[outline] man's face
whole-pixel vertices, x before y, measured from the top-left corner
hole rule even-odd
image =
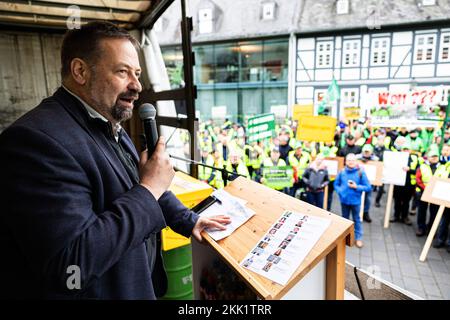
[[[450,146],[448,145],[444,145],[442,149],[442,152],[441,152],[444,157],[445,155],[445,157],[450,155]]]
[[[276,161],[277,163],[280,156],[280,152],[274,151],[272,151],[271,154],[271,160],[276,163]]]
[[[94,66],[91,70],[91,77],[87,78],[86,86],[87,94],[94,108],[112,122],[116,123],[132,118],[133,102],[138,99],[138,95],[142,88],[138,79],[141,72],[137,51],[131,42],[125,39],[106,39],[101,41],[100,45],[101,53]]]
[[[346,140],[348,145],[351,146],[353,146],[355,143],[355,139],[350,139],[352,140],[348,139]]]
[[[437,156],[431,156],[430,158],[429,156],[429,161],[431,164],[435,164],[439,161],[439,157]]]
[[[346,164],[348,168],[352,169],[356,167],[357,163],[356,158],[350,158],[346,159]]]
[[[241,158],[237,155],[231,155],[230,158],[230,162],[233,164],[238,164],[240,159]]]

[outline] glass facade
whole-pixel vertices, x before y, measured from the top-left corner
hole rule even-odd
[[[200,113],[200,120],[206,120],[215,117],[212,113],[213,107],[221,107],[226,106],[227,115],[231,120],[241,122],[252,115],[270,112],[272,106],[287,105],[288,95],[288,38],[278,39],[234,42],[194,46],[196,64],[194,68],[194,80],[198,90],[198,94],[196,102],[196,108]],[[176,61],[170,61],[170,58],[181,56],[181,48],[166,47],[162,49],[166,66],[174,69],[181,64]],[[172,86],[176,88],[177,78],[173,78],[172,74],[179,75],[172,70],[169,74]]]

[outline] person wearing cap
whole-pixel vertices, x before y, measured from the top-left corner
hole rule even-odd
[[[365,172],[359,168],[358,169],[356,155],[351,153],[346,156],[346,167],[338,174],[334,183],[334,188],[338,195],[341,202],[342,216],[345,218],[349,219],[351,213],[354,223],[355,221],[355,232],[356,246],[360,249],[363,245],[362,239],[363,235],[363,227],[360,218],[360,214],[361,196],[362,192],[368,192],[372,188]]]
[[[420,156],[425,150],[424,145],[422,140],[418,135],[418,129],[413,129],[415,130],[411,130],[409,134],[406,138],[406,142],[410,145],[411,151],[411,152],[416,154]]]
[[[367,144],[363,146],[361,154],[356,155],[357,160],[359,160],[363,162],[372,161],[379,161],[379,158],[375,155],[373,153],[373,147],[369,144]],[[366,192],[365,193],[365,197],[363,213],[363,220],[369,223],[371,223],[372,220],[369,214],[370,207],[371,203],[372,189],[370,191]]]
[[[289,143],[290,139],[290,138],[288,133],[284,133],[279,135],[280,145],[279,143],[280,158],[287,162],[288,160],[289,153],[294,150]]]
[[[424,150],[428,150],[429,148],[433,143],[436,135],[439,135],[439,130],[435,130],[434,127],[426,127],[426,128],[421,130],[420,135],[420,137],[423,143],[424,149]]]
[[[421,194],[422,194],[426,186],[429,182],[433,176],[442,177],[447,177],[448,175],[446,166],[439,163],[439,151],[434,148],[427,153],[428,158],[417,170],[416,174],[417,186],[416,190]],[[420,199],[417,217],[417,221],[418,229],[416,233],[417,236],[423,236],[427,234],[431,227],[439,207],[438,205],[430,204],[421,200]],[[430,213],[430,217],[426,225],[426,220],[428,209],[429,208]]]
[[[303,151],[301,142],[297,140],[297,144],[295,146],[295,150],[289,152],[287,164],[293,167],[294,171],[294,185],[290,188],[289,193],[291,196],[295,197],[295,193],[303,186],[302,179],[303,174],[306,169],[311,161],[311,156],[307,151]]]
[[[328,157],[336,157],[337,155],[338,149],[335,145],[335,142],[329,142],[323,143],[322,141],[319,145],[319,152],[317,156]]]
[[[349,154],[352,153],[356,155],[357,154],[361,153],[362,148],[361,147],[356,145],[356,140],[354,136],[352,135],[348,135],[346,138],[346,145],[338,151],[338,156],[345,157]]]
[[[238,177],[238,175],[241,175],[247,178],[250,178],[249,173],[242,159],[242,155],[239,150],[232,148],[230,150],[228,162],[227,160],[226,165],[226,170],[233,173],[227,177],[229,181],[232,181]]]
[[[405,185],[401,186],[394,185],[394,190],[393,196],[394,200],[394,218],[389,221],[393,222],[402,222],[407,225],[411,225],[412,223],[408,216],[409,210],[409,204],[415,193],[416,177],[416,170],[419,164],[417,155],[411,153],[410,145],[406,143],[401,146],[401,151],[409,153],[408,163],[403,169],[406,173]]]
[[[258,178],[259,182],[263,184],[265,183],[265,180],[263,176],[262,178],[262,173],[264,168],[277,167],[282,166],[286,166],[286,162],[282,159],[280,157],[280,152],[278,147],[274,146],[273,146],[270,152],[270,157],[265,158],[261,166]],[[279,189],[279,191],[285,191],[287,194],[287,190],[284,190],[284,187],[283,189]]]

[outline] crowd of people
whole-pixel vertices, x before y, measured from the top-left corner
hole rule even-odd
[[[343,217],[352,218],[355,224],[355,237],[357,247],[363,247],[363,223],[360,218],[361,197],[364,191],[363,220],[369,224],[372,220],[369,213],[372,201],[372,193],[375,197],[375,207],[381,207],[380,202],[385,191],[383,186],[376,187],[371,185],[363,168],[358,163],[369,161],[383,161],[383,151],[409,152],[408,164],[402,169],[406,171],[405,186],[394,186],[394,214],[390,221],[412,225],[410,215],[417,215],[417,227],[416,234],[419,238],[428,234],[439,207],[420,200],[421,195],[432,176],[448,177],[450,173],[450,128],[436,127],[416,128],[409,130],[404,127],[395,128],[387,127],[373,127],[369,118],[345,122],[340,121],[336,128],[333,142],[300,141],[296,139],[297,122],[287,119],[285,123],[276,125],[275,132],[271,138],[250,142],[245,124],[234,123],[227,119],[218,125],[211,120],[201,123],[198,138],[202,162],[207,165],[225,169],[232,174],[224,177],[230,181],[240,175],[264,184],[269,184],[263,173],[265,168],[292,166],[293,172],[290,187],[274,187],[275,189],[308,202],[313,205],[333,211],[333,193],[337,192]],[[450,210],[446,208],[433,247],[446,247],[450,254],[450,239],[449,234]],[[199,166],[199,178],[217,189],[225,186],[223,171]],[[335,176],[329,174],[323,158],[329,158],[342,157],[346,160],[344,168]]]

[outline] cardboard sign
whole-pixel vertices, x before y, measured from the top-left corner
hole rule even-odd
[[[359,119],[360,117],[361,108],[359,107],[345,107],[344,110],[344,116],[346,120],[350,120]]]
[[[333,142],[336,125],[336,118],[331,117],[327,116],[304,116],[300,118],[297,131],[297,140],[309,141],[322,142]]]
[[[408,166],[409,153],[405,152],[401,152],[385,151],[383,154],[383,177],[382,179],[383,183],[404,186],[406,181],[406,176],[407,172],[403,168]]]
[[[364,162],[360,160],[358,162],[359,166],[363,169],[367,176],[370,183],[375,186],[380,186],[384,183],[382,181],[383,173],[383,162],[377,161],[370,161]]]
[[[396,127],[400,126],[411,127],[439,127],[439,113],[443,92],[443,88],[431,87],[422,87],[412,91],[392,91],[376,92],[369,94],[368,99],[371,103],[370,110],[373,126],[388,127]]]
[[[248,142],[250,143],[255,141],[267,139],[272,137],[274,133],[275,129],[275,116],[272,112],[268,114],[264,114],[249,118],[247,127],[248,129]]]
[[[340,171],[344,168],[344,158],[342,157],[327,157],[323,160],[322,164],[326,166],[330,179],[331,179],[335,178]]]
[[[299,121],[300,118],[304,116],[313,116],[314,114],[314,105],[312,104],[306,104],[304,105],[297,104],[293,105],[293,114],[292,119],[298,121]]]
[[[427,185],[420,200],[427,202],[438,205],[443,206],[450,208],[450,179],[440,178],[433,176]]]
[[[293,186],[293,168],[290,166],[274,166],[272,167],[263,167],[263,177],[265,180],[263,184],[271,188],[279,190],[284,188]]]

